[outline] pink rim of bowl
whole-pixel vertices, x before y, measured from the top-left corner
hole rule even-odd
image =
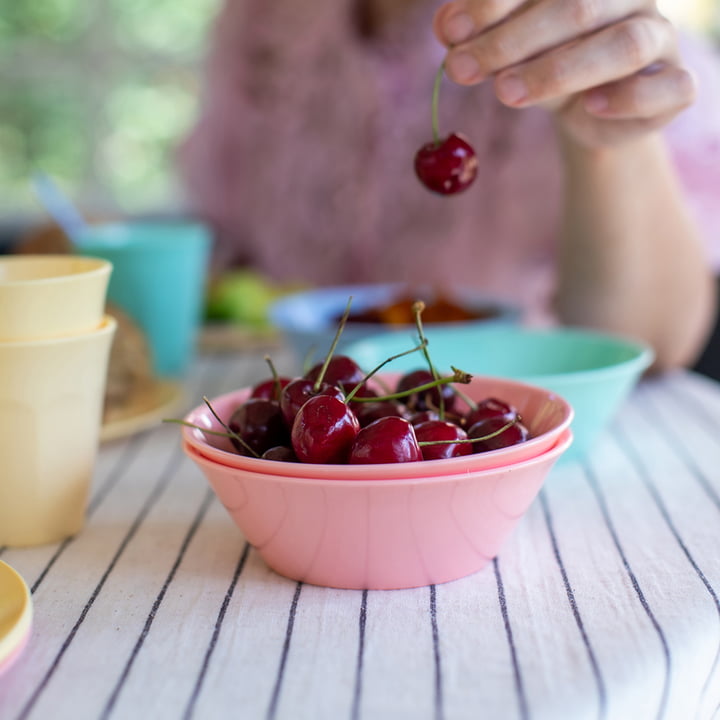
[[[288,477],[255,473],[217,463],[197,453],[187,442],[182,445],[188,457],[200,468],[216,495],[243,534],[271,569],[283,576],[310,584],[347,589],[397,589],[424,586],[458,579],[482,570],[494,557],[536,497],[550,469],[571,444],[573,434],[568,427],[550,449],[532,459],[504,467],[436,477],[400,478],[376,482],[358,480],[339,483],[321,478]]]
[[[460,386],[467,395],[476,401],[492,396],[516,405],[533,436],[525,442],[506,448],[454,458],[413,463],[370,465],[328,465],[278,462],[240,455],[233,450],[229,439],[204,433],[199,429],[183,426],[182,431],[184,441],[203,457],[225,465],[263,474],[339,480],[370,480],[467,473],[471,471],[500,467],[532,458],[548,450],[571,423],[574,413],[569,403],[557,394],[539,387],[503,378],[475,377],[470,384]],[[210,404],[226,423],[234,410],[250,396],[251,388],[244,388],[210,399]],[[221,426],[205,404],[197,407],[185,416],[184,421],[212,430],[223,431]],[[387,382],[392,383],[398,378],[397,372],[381,376]]]

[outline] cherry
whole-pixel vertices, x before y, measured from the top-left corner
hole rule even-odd
[[[456,194],[468,188],[476,178],[479,164],[475,151],[468,141],[461,135],[457,133],[452,133],[443,140],[427,142],[415,154],[414,165],[415,173],[422,183],[430,190],[436,193],[446,195]]]
[[[339,388],[321,382],[318,388],[316,382],[302,377],[291,381],[288,385],[284,387],[281,393],[280,404],[285,421],[288,427],[292,427],[296,414],[309,398],[319,395],[329,395],[344,401],[344,394]]]
[[[455,400],[454,391],[446,384],[423,392],[410,394],[405,400],[406,406],[413,412],[429,410],[437,410],[440,406],[441,392],[446,412],[452,410]],[[435,379],[429,370],[419,369],[409,372],[401,377],[397,386],[397,392],[404,392],[431,382]]]
[[[389,416],[404,417],[404,411],[402,406],[398,402],[378,400],[377,402],[357,403],[352,405],[354,411],[362,428],[374,421],[380,418]]]
[[[418,445],[413,426],[403,418],[392,416],[388,416],[376,420],[360,430],[352,443],[348,460],[349,464],[368,464],[410,462],[422,460],[422,453]]]
[[[289,433],[279,404],[271,400],[260,398],[248,399],[233,412],[228,424],[229,429],[240,437],[252,451],[260,455],[270,447],[287,444],[289,440]],[[248,448],[243,446],[236,438],[231,437],[231,441],[236,449],[241,454],[247,454]]]
[[[360,426],[356,416],[343,399],[329,395],[320,395],[311,396],[298,411],[293,422],[291,432],[292,447],[300,462],[319,463],[343,463],[347,461],[350,446],[360,430]]]
[[[299,461],[295,453],[291,447],[283,446],[275,446],[266,450],[262,455],[262,459],[284,462],[299,462]]]
[[[452,457],[468,455],[473,452],[473,444],[465,442],[452,443],[446,441],[465,440],[467,436],[466,432],[453,422],[438,420],[429,420],[415,426],[415,432],[424,460],[443,459]]]
[[[466,189],[476,179],[478,168],[478,161],[475,151],[465,137],[458,133],[452,133],[441,140],[438,129],[438,104],[440,83],[444,74],[444,63],[436,74],[432,97],[432,124],[433,140],[423,145],[417,152],[414,159],[414,167],[417,177],[429,190],[443,195],[456,194]]]
[[[333,357],[326,363],[319,363],[305,373],[305,378],[314,382],[322,375],[322,381],[330,385],[335,385],[344,389],[348,392],[364,379],[364,374],[356,362],[349,357],[344,355],[338,355]]]
[[[529,436],[529,431],[522,422],[518,420],[509,425],[507,419],[502,416],[495,416],[480,421],[471,426],[467,433],[468,438],[477,440],[472,443],[473,452],[483,452],[508,447],[527,440]],[[503,430],[504,425],[508,427]]]
[[[250,398],[258,398],[279,401],[282,389],[291,382],[291,378],[285,377],[277,377],[268,379],[259,383],[252,388]]]
[[[468,412],[465,418],[466,425],[470,427],[476,423],[494,417],[503,417],[506,423],[518,417],[517,410],[506,402],[493,397],[489,397],[477,404],[477,406]]]

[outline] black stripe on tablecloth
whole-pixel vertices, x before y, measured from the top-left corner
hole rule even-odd
[[[636,469],[640,478],[653,500],[681,550],[713,601],[720,621],[720,602],[716,592],[688,549],[672,519],[668,510],[639,455],[636,450],[621,433],[615,432],[616,439]],[[720,646],[717,651],[711,667],[702,689],[700,702],[701,706],[720,659]],[[670,443],[672,448],[676,447],[677,443]]]
[[[668,440],[668,444],[682,460],[685,466],[717,509],[720,510],[720,496],[705,473],[700,468],[693,457],[679,437],[662,417],[659,412],[652,411],[652,423]],[[681,406],[693,405],[694,411],[702,415],[706,422],[702,425],[717,443],[718,437],[717,428],[720,423],[718,418],[710,413],[705,406],[695,398],[670,390],[667,394],[674,396]],[[641,396],[648,405],[653,405],[652,401],[648,401],[649,392]]]
[[[435,675],[434,689],[435,693],[434,702],[435,720],[443,720],[444,715],[442,685],[442,670],[439,643],[439,636],[437,616],[436,587],[434,584],[430,586],[430,614],[432,638]]]
[[[363,672],[364,662],[365,638],[367,614],[368,589],[362,591],[358,622],[358,647],[356,665],[355,681],[350,716],[352,720],[359,720],[360,704],[362,689]]]
[[[208,488],[192,522],[181,544],[174,562],[152,606],[141,632],[121,673],[115,686],[112,691],[100,716],[103,720],[108,718],[111,714],[124,684],[131,670],[135,660],[145,641],[161,604],[172,582],[190,544],[198,529],[214,497],[212,490]]]
[[[149,436],[149,431],[133,436],[127,444],[110,473],[91,500],[85,517],[89,519],[112,489],[120,480],[135,456],[139,453],[140,447]],[[34,594],[55,563],[77,536],[70,536],[61,542],[40,573],[29,590]]]
[[[228,607],[234,593],[238,580],[247,560],[251,546],[246,542],[223,600],[214,626],[213,633],[208,646],[197,678],[183,715],[183,720],[190,720],[194,712],[207,672],[211,658],[214,652]]]
[[[17,720],[23,720],[28,716],[56,670],[62,658],[72,642],[76,634],[100,593],[112,571],[125,550],[139,529],[152,508],[159,499],[185,456],[179,446],[170,457],[166,466],[160,475],[142,507],[136,516],[101,578],[91,594],[73,627],[40,682],[31,695],[18,716]]]
[[[266,716],[268,720],[273,720],[276,714],[281,689],[288,655],[290,646],[296,612],[299,599],[303,583],[298,581],[289,611],[285,637],[275,681],[270,700]]]
[[[594,473],[590,467],[584,466],[585,474],[589,484],[596,498],[602,516],[628,577],[641,605],[657,634],[662,647],[665,664],[665,674],[657,718],[662,718],[666,709],[670,684],[672,660],[668,643],[664,632],[653,612],[641,588],[638,580],[630,565],[621,543],[614,524],[611,518],[605,498]]]
[[[598,695],[598,718],[604,718],[607,713],[607,694],[605,685],[598,662],[586,631],[560,551],[553,520],[545,490],[541,490],[539,497],[541,507],[550,538],[554,557],[560,572],[568,601],[588,656],[597,687]]]
[[[518,660],[504,592],[504,587],[500,571],[498,558],[493,558],[493,565],[497,588],[498,595],[498,599],[508,644],[510,651],[515,685],[520,715],[523,720],[529,719],[529,710],[523,682]]]

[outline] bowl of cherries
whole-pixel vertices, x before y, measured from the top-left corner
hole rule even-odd
[[[571,443],[572,407],[560,396],[546,389],[509,379],[471,376],[458,369],[441,376],[431,363],[424,338],[407,353],[422,351],[427,362],[419,360],[417,369],[402,373],[381,373],[383,364],[366,374],[349,355],[332,355],[295,378],[279,376],[274,370],[254,385],[208,399],[181,419],[184,452],[198,466],[240,530],[272,569],[286,577],[312,584],[342,588],[367,589],[408,588],[449,581],[480,571],[494,556],[536,496],[548,472]]]

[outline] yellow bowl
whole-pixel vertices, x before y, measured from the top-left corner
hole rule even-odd
[[[68,336],[93,331],[102,323],[108,284],[112,267],[110,262],[96,258],[68,255],[17,255],[0,257],[0,342],[20,342]]]
[[[117,322],[107,315],[96,331],[66,338],[29,342],[0,343],[0,545],[37,545],[56,541],[76,533],[83,525],[88,494],[98,447],[110,349]]]

